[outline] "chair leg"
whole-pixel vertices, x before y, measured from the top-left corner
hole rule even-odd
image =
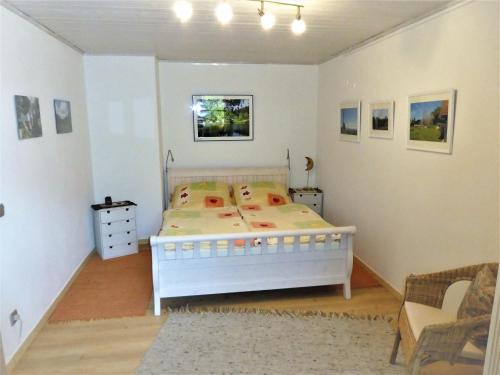
[[[418,356],[413,355],[412,357],[413,357],[411,361],[410,362],[408,370],[410,375],[418,375],[420,374],[421,364],[421,358]]]
[[[395,364],[398,352],[399,345],[401,340],[401,336],[399,328],[396,333],[395,339],[394,342],[393,349],[391,354],[390,361],[391,364]]]

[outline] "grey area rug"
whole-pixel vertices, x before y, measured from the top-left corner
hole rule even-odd
[[[138,375],[181,374],[351,374],[361,375],[376,374],[406,374],[400,358],[395,366],[388,363],[393,344],[394,334],[389,322],[381,318],[366,318],[362,319],[336,316],[291,314],[287,313],[256,313],[170,312],[166,322],[152,346],[146,354],[137,372]]]

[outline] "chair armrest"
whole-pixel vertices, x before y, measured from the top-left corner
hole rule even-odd
[[[446,280],[421,277],[425,275],[410,275],[406,280],[404,300],[403,303],[406,301],[413,302],[439,308],[441,308],[446,291],[451,284]]]
[[[487,265],[494,269],[498,268],[498,263],[491,263],[487,264],[481,264],[465,267],[432,273],[416,275],[410,275],[406,280],[405,296],[404,301],[416,302],[441,309],[445,293],[449,286],[455,282],[463,280],[473,280],[480,269]]]
[[[418,359],[421,365],[439,360],[445,360],[453,364],[460,355],[465,345],[471,338],[473,334],[481,333],[488,333],[491,317],[489,314],[471,318],[463,319],[448,323],[432,325],[425,327],[421,333],[412,356],[411,363]]]

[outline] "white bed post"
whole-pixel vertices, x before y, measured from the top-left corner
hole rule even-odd
[[[341,242],[345,242],[345,246],[347,247],[346,262],[345,266],[346,268],[346,278],[345,282],[343,286],[343,294],[345,299],[351,299],[351,283],[350,281],[352,272],[353,264],[353,251],[352,247],[353,243],[353,234],[343,234]]]
[[[151,237],[150,242],[152,254],[152,268],[153,290],[154,316],[158,316],[161,315],[161,302],[160,295],[159,264],[158,260],[159,254],[158,248],[160,245],[156,242],[156,237]]]

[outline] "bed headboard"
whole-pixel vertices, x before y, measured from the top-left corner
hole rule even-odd
[[[229,183],[227,184],[257,181],[273,181],[283,183],[288,190],[289,176],[289,170],[287,166],[281,166],[279,167],[252,167],[230,168],[204,168],[200,169],[180,168],[169,168],[167,174],[167,193],[166,202],[170,202],[170,195],[178,184],[202,181],[219,181]]]

